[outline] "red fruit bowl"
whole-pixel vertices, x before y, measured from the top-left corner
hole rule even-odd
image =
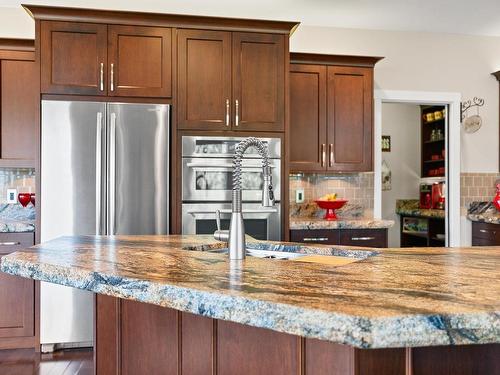
[[[319,200],[315,200],[315,202],[320,208],[325,209],[326,209],[326,213],[325,214],[324,219],[329,220],[337,220],[337,217],[334,210],[342,208],[348,201],[349,200],[337,200],[331,201]]]

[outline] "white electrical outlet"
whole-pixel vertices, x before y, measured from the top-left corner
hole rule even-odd
[[[12,204],[18,203],[17,202],[17,190],[15,189],[7,189],[7,203]]]
[[[296,203],[303,203],[305,198],[304,195],[304,189],[296,189],[295,198]]]

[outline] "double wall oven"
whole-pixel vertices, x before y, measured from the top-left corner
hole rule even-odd
[[[236,145],[245,138],[231,137],[186,136],[182,137],[182,234],[213,234],[216,229],[215,211],[219,210],[221,214],[221,229],[228,229],[231,211],[233,158]],[[281,206],[280,202],[281,186],[281,140],[277,138],[258,138],[268,146],[276,203],[274,207],[261,207],[261,200],[263,180],[262,173],[262,161],[255,148],[250,147],[244,155],[242,167],[243,209],[244,222],[246,233],[257,239],[279,240],[281,236]]]

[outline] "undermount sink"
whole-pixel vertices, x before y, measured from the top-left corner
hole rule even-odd
[[[334,247],[317,249],[313,246],[308,246],[286,243],[288,244],[258,242],[247,242],[246,253],[247,256],[259,258],[297,261],[302,262],[327,264],[334,266],[340,266],[360,261],[368,258],[377,255],[377,251],[366,249],[352,249],[338,248]],[[228,253],[228,248],[217,248],[207,250],[211,252],[226,254]]]

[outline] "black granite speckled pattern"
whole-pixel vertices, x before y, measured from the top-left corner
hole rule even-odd
[[[500,343],[500,285],[499,280],[500,248],[457,248],[377,249],[378,254],[348,247],[309,246],[281,243],[273,245],[279,250],[342,255],[364,258],[356,262],[338,267],[321,264],[247,257],[244,262],[229,262],[226,255],[209,251],[185,251],[219,249],[225,246],[208,236],[121,236],[109,237],[84,236],[62,238],[1,258],[1,270],[8,273],[128,299],[159,305],[206,316],[308,337],[365,348]]]
[[[472,221],[489,223],[496,224],[500,224],[500,213],[493,204],[492,202],[472,202],[469,207],[467,213],[467,218]]]

